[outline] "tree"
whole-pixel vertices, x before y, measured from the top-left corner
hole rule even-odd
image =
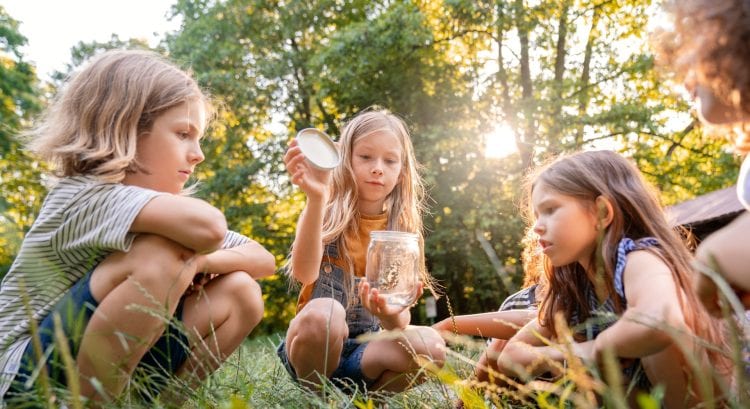
[[[165,52],[195,72],[198,79],[220,102],[220,112],[206,143],[207,162],[201,166],[202,196],[226,212],[230,225],[266,245],[282,265],[293,237],[297,215],[303,206],[302,197],[288,182],[280,161],[287,142],[298,129],[314,125],[336,137],[343,120],[374,103],[388,108],[407,119],[431,194],[431,213],[425,217],[427,258],[430,269],[443,283],[457,313],[491,310],[520,282],[520,241],[525,229],[518,207],[524,171],[551,155],[599,145],[614,147],[633,157],[648,177],[664,190],[670,203],[730,182],[736,160],[722,151],[721,142],[705,140],[688,115],[678,127],[674,118],[688,108],[665,77],[656,72],[647,45],[646,29],[650,0],[523,1],[469,0],[422,1],[394,0],[369,1],[353,0],[272,1],[266,0],[180,1],[173,7],[184,26],[165,41]],[[262,283],[267,303],[266,330],[281,328],[293,312],[293,298],[286,294],[287,281],[280,275]],[[498,123],[513,127],[520,154],[497,160],[482,157],[483,139]],[[501,281],[481,245],[488,242],[511,280]],[[725,178],[712,178],[709,172],[721,172]]]
[[[20,131],[29,125],[32,118],[40,109],[42,103],[38,81],[34,66],[24,60],[20,50],[27,40],[18,30],[18,22],[8,15],[4,8],[0,5],[0,65],[0,184],[3,188],[3,194],[0,200],[0,278],[7,272],[19,248],[25,232],[29,229],[40,206],[45,193],[41,176],[41,165],[35,161],[25,152],[18,136]]]

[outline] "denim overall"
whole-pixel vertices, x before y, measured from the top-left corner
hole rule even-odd
[[[314,284],[311,299],[328,297],[337,300],[346,310],[346,320],[349,331],[349,338],[344,342],[339,365],[331,375],[331,381],[338,386],[342,387],[349,391],[358,388],[365,390],[372,388],[376,380],[367,378],[362,372],[361,361],[366,343],[359,343],[355,338],[363,333],[379,331],[379,320],[363,307],[358,294],[357,286],[362,278],[352,276],[353,284],[351,305],[346,294],[344,269],[330,262],[330,260],[338,258],[338,251],[335,244],[330,244],[325,247],[323,260],[320,267],[319,276]],[[296,372],[288,358],[285,341],[282,341],[277,349],[277,354],[286,370],[294,380],[298,380]]]
[[[320,267],[319,276],[315,284],[312,292],[311,299],[327,297],[335,299],[343,305],[346,310],[346,320],[349,330],[349,338],[354,338],[364,333],[377,331],[380,329],[379,322],[368,310],[364,308],[359,297],[358,290],[358,283],[365,278],[351,276],[354,285],[351,294],[353,298],[350,305],[345,286],[345,273],[342,268],[330,262],[330,260],[338,258],[338,252],[336,244],[329,244],[325,247],[323,261]]]

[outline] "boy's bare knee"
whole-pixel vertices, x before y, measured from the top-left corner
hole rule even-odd
[[[184,260],[188,260],[195,255],[194,251],[172,240],[160,235],[150,234],[139,234],[133,241],[128,254],[136,258],[153,258],[161,253]]]
[[[136,236],[128,252],[115,252],[106,257],[94,270],[91,280],[91,289],[95,299],[99,301],[103,300],[109,293],[129,279],[133,279],[141,287],[151,290],[169,288],[184,292],[192,281],[195,267],[191,270],[189,262],[194,255],[192,251],[173,241],[158,235],[143,234]]]
[[[197,269],[193,263],[194,252],[176,242],[157,235],[140,235],[134,242],[127,256],[130,269],[130,278],[136,281],[145,288],[171,288],[183,293],[193,280]]]
[[[248,274],[244,272],[235,272],[227,275],[226,280],[231,292],[233,303],[237,308],[239,313],[254,327],[259,323],[263,315],[264,307],[261,288],[259,284]]]

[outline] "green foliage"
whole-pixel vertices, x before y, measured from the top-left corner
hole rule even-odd
[[[251,0],[199,1],[178,0],[171,11],[184,22],[179,31],[169,35],[158,49],[194,72],[198,80],[216,99],[220,112],[205,140],[206,161],[198,169],[199,195],[224,211],[231,227],[255,239],[276,255],[279,267],[285,260],[305,198],[288,181],[281,159],[288,141],[298,129],[314,125],[336,137],[343,120],[376,103],[404,117],[412,130],[414,144],[430,194],[430,212],[425,216],[427,262],[458,314],[492,310],[521,282],[520,254],[524,223],[520,215],[522,177],[526,169],[554,154],[596,147],[617,148],[634,159],[644,174],[662,190],[667,205],[731,184],[736,176],[737,158],[727,151],[722,139],[706,137],[668,75],[657,71],[647,45],[646,25],[652,1],[507,1],[331,0],[293,1]],[[33,219],[44,191],[39,176],[42,168],[11,142],[40,104],[33,68],[24,63],[16,48],[24,41],[12,19],[4,16],[1,29],[8,45],[1,69],[16,73],[0,76],[5,101],[0,139],[3,150],[0,172],[4,186],[2,235],[3,244],[0,262],[6,270],[19,241]],[[282,272],[261,282],[266,300],[266,316],[258,333],[283,329],[294,314],[295,298]],[[483,140],[499,123],[511,126],[520,153],[500,159],[483,157]],[[73,49],[68,72],[93,54],[109,48],[146,47],[142,41],[113,36],[109,43],[81,43]],[[477,238],[487,240],[511,277],[511,288],[506,288]],[[448,315],[444,301],[438,314]],[[415,321],[424,320],[421,312],[415,311]]]
[[[45,192],[41,178],[41,166],[22,149],[22,142],[18,137],[19,132],[30,123],[31,118],[39,111],[42,103],[39,86],[34,66],[24,60],[19,48],[25,45],[27,40],[18,30],[18,22],[9,16],[0,5],[0,185],[3,193],[0,199],[0,279],[7,272],[20,247],[24,234],[30,227],[43,199]]]
[[[526,168],[550,155],[605,143],[631,153],[652,181],[666,189],[667,203],[685,199],[685,192],[704,192],[732,181],[734,160],[720,149],[721,142],[708,142],[696,148],[692,140],[701,136],[695,129],[684,136],[666,119],[688,108],[654,69],[644,35],[650,1],[604,2],[470,2],[453,0],[443,3],[412,1],[294,1],[288,2],[234,0],[222,2],[178,2],[174,10],[186,23],[166,44],[173,58],[189,62],[203,83],[225,104],[215,135],[217,150],[207,153],[205,197],[226,211],[231,221],[275,252],[282,262],[292,236],[301,197],[291,192],[279,160],[287,139],[301,127],[316,126],[336,136],[342,120],[373,104],[384,106],[403,116],[411,127],[418,158],[425,166],[423,173],[430,189],[431,213],[426,216],[428,265],[442,283],[457,312],[475,312],[494,309],[513,288],[505,289],[476,238],[477,232],[488,239],[518,286],[521,280],[519,243],[524,225],[518,210],[521,176]],[[499,122],[514,127],[521,155],[495,160],[481,157],[483,137]],[[292,303],[279,276],[268,290],[271,311],[290,311],[275,303]],[[696,169],[689,160],[699,149],[704,167]],[[288,219],[276,218],[279,207]],[[709,177],[708,169],[724,177]]]
[[[53,83],[57,86],[61,85],[68,75],[90,58],[104,51],[114,49],[150,49],[148,43],[142,39],[131,39],[123,40],[116,34],[112,34],[109,41],[103,42],[79,42],[70,50],[71,56],[71,61],[67,63],[64,71],[57,71],[52,74]],[[155,51],[164,51],[162,48]]]
[[[337,136],[343,120],[376,103],[390,109],[407,120],[430,193],[430,212],[425,216],[427,262],[431,271],[442,283],[455,313],[491,311],[521,282],[520,243],[525,228],[519,210],[524,171],[554,154],[595,147],[613,147],[632,157],[646,176],[660,188],[668,205],[730,185],[736,178],[738,159],[727,150],[725,141],[705,134],[667,73],[658,72],[647,46],[646,26],[651,0],[522,1],[328,0],[177,0],[172,12],[184,20],[180,31],[170,35],[158,49],[193,72],[218,103],[219,113],[203,144],[207,159],[198,169],[199,195],[224,211],[232,228],[257,240],[276,255],[279,267],[284,263],[305,197],[289,184],[281,161],[287,142],[297,130],[312,125]],[[175,381],[174,388],[189,398],[188,407],[371,407],[384,400],[392,407],[450,407],[458,394],[477,406],[513,407],[517,405],[575,407],[576,386],[564,379],[521,397],[521,404],[489,387],[465,382],[480,349],[454,347],[446,369],[415,390],[391,397],[361,394],[349,397],[332,388],[322,397],[298,387],[285,373],[273,351],[295,311],[295,298],[282,271],[262,283],[266,312],[256,333],[277,334],[249,341],[199,390]],[[25,42],[16,22],[0,7],[0,185],[0,277],[9,267],[24,233],[30,226],[44,196],[44,168],[23,150],[18,136],[44,104],[34,67],[24,61],[19,49]],[[500,123],[513,127],[519,153],[498,160],[482,156],[484,137]],[[52,87],[90,56],[109,48],[146,48],[142,41],[113,36],[108,43],[78,43],[65,73],[56,73]],[[481,246],[478,236],[490,242],[499,260],[512,277],[511,288],[505,287]],[[638,398],[643,407],[658,407],[663,397],[659,388]],[[415,321],[424,322],[427,318],[416,308]],[[442,302],[440,316],[447,316],[447,304]]]

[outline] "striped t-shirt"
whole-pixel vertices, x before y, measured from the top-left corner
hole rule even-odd
[[[38,322],[48,315],[58,301],[75,283],[113,251],[129,251],[135,235],[129,231],[134,219],[149,200],[164,193],[135,186],[128,186],[117,183],[104,183],[89,175],[61,179],[46,197],[39,215],[25,237],[20,250],[9,271],[0,285],[0,398],[4,395],[18,371],[22,354],[30,340],[29,327],[31,318]],[[248,238],[229,231],[222,247],[229,248],[248,242]]]

